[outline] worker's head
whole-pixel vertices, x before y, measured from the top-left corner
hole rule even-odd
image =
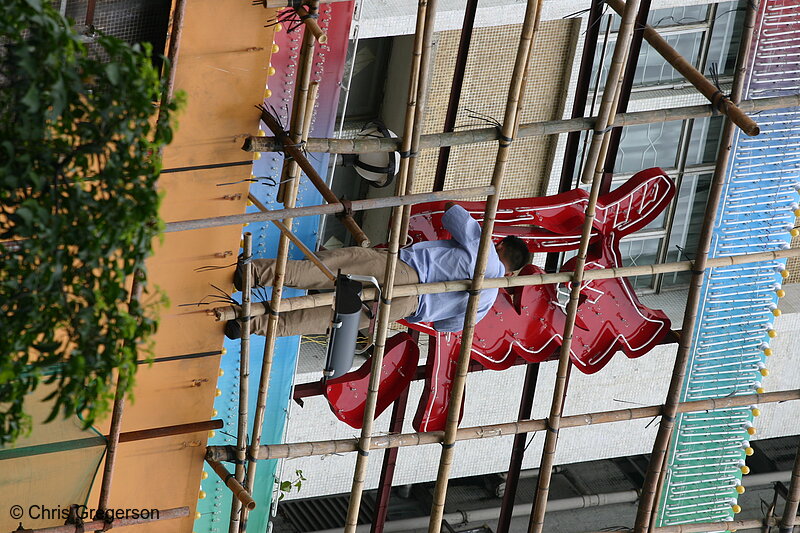
[[[506,269],[506,276],[512,272],[520,269],[530,262],[530,253],[526,244],[521,238],[514,236],[507,236],[495,246],[499,257]]]

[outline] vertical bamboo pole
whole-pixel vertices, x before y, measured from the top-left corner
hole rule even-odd
[[[790,484],[782,517],[779,527],[779,533],[792,533],[795,524],[797,520],[797,516],[798,506],[800,502],[800,445],[797,451],[792,473]]]
[[[243,235],[243,254],[241,265],[243,269],[242,278],[242,309],[240,362],[239,377],[239,410],[238,417],[235,479],[240,485],[245,479],[245,463],[247,447],[248,407],[249,375],[250,335],[250,320],[252,273],[252,234],[248,232]],[[232,498],[229,533],[239,533],[240,511],[242,507],[241,501],[236,498]]]
[[[290,120],[289,134],[292,139],[293,144],[298,145],[302,140],[302,135],[306,113],[306,107],[310,85],[311,75],[313,68],[315,45],[316,39],[309,27],[305,26],[300,50],[298,56],[298,65],[295,91],[292,102],[292,110]],[[280,182],[276,199],[285,204],[287,185],[291,181],[299,179],[300,174],[298,164],[292,159],[285,159]],[[319,1],[312,0],[308,7],[310,12],[317,13]]]
[[[252,494],[256,476],[257,464],[256,457],[262,436],[269,383],[275,350],[278,316],[278,312],[270,312],[267,327],[257,399],[247,469],[246,490]],[[279,308],[282,296],[289,249],[293,218],[283,219],[283,226],[286,231],[282,231],[279,241],[270,304],[270,309],[275,310]],[[315,82],[310,84],[304,107],[303,127],[300,136],[301,141],[307,139],[310,131],[312,115],[318,92],[319,83]],[[288,184],[284,199],[285,208],[294,208],[296,203],[299,179],[292,179]],[[248,509],[243,508],[240,528],[242,532],[246,530]]]
[[[491,182],[496,192],[487,198],[483,219],[483,224],[474,273],[471,285],[462,334],[461,347],[455,376],[453,382],[435,489],[433,497],[428,532],[435,533],[440,531],[451,467],[454,459],[456,436],[466,381],[476,321],[476,316],[490,249],[493,245],[492,236],[497,209],[501,196],[504,176],[511,145],[517,131],[527,74],[534,38],[538,29],[543,0],[528,0],[506,102],[502,130]]]
[[[383,283],[383,293],[379,306],[379,315],[371,367],[371,372],[367,396],[365,402],[364,415],[345,526],[345,533],[355,533],[365,481],[376,405],[389,322],[389,313],[394,290],[394,284],[402,225],[406,210],[410,210],[410,206],[398,207],[393,208],[388,249],[388,254]],[[429,76],[430,64],[426,59],[432,40],[436,11],[437,0],[419,0],[418,7],[407,103],[404,124],[404,132],[402,144],[402,157],[394,194],[401,197],[407,189],[407,180],[413,169],[411,163],[414,147],[419,145],[419,139],[421,132],[422,116],[416,112],[421,92],[426,87]]]
[[[701,291],[705,275],[713,232],[714,223],[719,206],[729,162],[736,125],[731,117],[726,117],[721,134],[720,146],[710,186],[706,208],[694,262],[680,339],[671,379],[646,474],[634,528],[635,533],[643,533],[648,530],[656,505],[656,497],[663,482],[662,467],[666,465],[666,458],[680,400],[694,334],[696,320],[701,298]],[[748,59],[759,1],[755,0],[748,3],[731,92],[731,101],[736,105],[741,99],[747,69]]]
[[[544,520],[558,437],[569,375],[572,338],[584,276],[584,271],[597,201],[602,183],[603,165],[609,142],[608,130],[613,123],[623,79],[623,75],[634,28],[634,24],[640,5],[640,0],[628,0],[625,6],[598,116],[585,166],[582,170],[581,181],[585,183],[590,182],[591,186],[580,243],[573,272],[565,325],[548,425],[540,467],[537,489],[529,524],[529,533],[542,533],[544,525]]]

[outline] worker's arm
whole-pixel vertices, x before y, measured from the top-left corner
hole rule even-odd
[[[445,229],[451,233],[453,239],[461,245],[465,247],[475,246],[480,239],[481,233],[481,225],[474,219],[470,215],[464,208],[449,201],[446,205],[446,210],[442,218],[442,224]]]

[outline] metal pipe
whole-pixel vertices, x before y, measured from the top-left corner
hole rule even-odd
[[[258,460],[305,457],[352,452],[357,450],[357,439],[350,439],[300,442],[259,446]],[[800,389],[793,390],[682,402],[678,406],[678,413],[688,413],[791,401],[800,399]],[[656,417],[660,416],[662,405],[650,406],[564,416],[561,421],[561,428],[578,427]],[[456,435],[456,441],[483,439],[545,430],[547,426],[547,419],[532,419],[498,424],[460,428]],[[441,444],[443,436],[442,430],[433,432],[413,433],[379,436],[372,439],[370,449],[384,449],[432,444]],[[234,446],[208,446],[206,457],[219,461],[233,461],[235,457]]]
[[[465,10],[453,74],[449,99],[443,129],[445,133],[453,132],[458,112],[469,51],[477,8],[478,0],[467,0]],[[432,191],[443,191],[450,155],[450,146],[445,146],[439,150]]]
[[[507,95],[506,104],[491,183],[496,192],[487,198],[483,218],[483,223],[467,305],[461,339],[461,347],[451,388],[448,411],[436,482],[432,499],[428,533],[438,533],[441,527],[451,467],[454,460],[456,438],[464,394],[475,328],[477,311],[490,251],[493,247],[492,234],[503,185],[510,148],[517,133],[526,84],[528,67],[541,17],[543,0],[528,0]]]
[[[585,275],[584,271],[602,180],[603,162],[608,145],[607,130],[614,122],[618,100],[621,90],[623,72],[634,27],[634,20],[640,4],[640,0],[628,0],[625,5],[599,112],[585,164],[581,174],[581,181],[591,185],[579,247],[576,257],[571,282],[571,289],[566,311],[563,339],[560,349],[554,390],[540,465],[540,473],[528,530],[531,533],[542,533],[544,525],[544,518],[550,487],[550,483],[555,457],[559,430],[565,401],[571,363],[570,356],[573,333]]]
[[[642,495],[634,527],[636,533],[644,533],[649,527],[656,504],[656,498],[663,481],[661,470],[667,454],[689,359],[694,335],[696,319],[701,299],[701,292],[705,276],[705,271],[710,265],[708,260],[715,219],[721,199],[731,153],[734,130],[733,118],[729,117],[725,121],[720,137],[720,145],[710,186],[703,223],[700,232],[684,317],[682,332],[660,424],[657,433],[642,490]],[[758,1],[748,3],[737,60],[731,96],[733,103],[738,102],[741,98],[757,10]]]
[[[712,105],[705,104],[626,113],[619,113],[615,118],[614,125],[619,127],[710,117],[717,114]],[[310,138],[306,145],[307,151],[315,153],[361,153],[390,152],[400,150],[402,139],[395,138],[365,139]],[[450,133],[429,134],[421,136],[419,148],[426,149],[496,141],[500,139],[496,128],[481,128]],[[524,138],[583,131],[593,129],[598,117],[587,117],[536,122],[520,125],[517,138]],[[747,113],[800,106],[800,94],[742,101],[738,108]],[[253,152],[274,152],[283,150],[283,145],[273,137],[260,137],[255,136],[246,138],[242,150]]]
[[[518,482],[521,477],[521,468],[526,446],[527,433],[518,433],[514,438],[508,471],[505,481],[505,489],[496,529],[497,533],[508,533],[511,522]],[[531,415],[534,396],[540,367],[539,363],[527,364],[526,373],[520,403],[518,418],[520,420],[529,419]],[[538,468],[535,473],[538,475]]]
[[[648,25],[644,28],[644,37],[648,42],[674,69],[680,73],[721,112],[725,115],[747,135],[754,136],[760,132],[759,126],[736,105],[737,98],[728,98],[710,81],[661,37],[655,29]],[[622,13],[623,7],[627,5],[620,0],[607,0],[607,4],[618,13]]]
[[[585,272],[584,281],[646,275],[691,271],[695,263],[691,261],[645,265],[633,267],[625,267],[594,269]],[[551,274],[539,274],[498,278],[486,278],[484,288],[504,288],[562,283],[571,281],[572,272],[563,272]],[[712,268],[794,257],[800,257],[800,248],[771,252],[764,252],[708,259],[705,267]],[[404,296],[464,291],[470,288],[470,280],[459,280],[447,282],[401,285],[396,286],[395,296]],[[283,311],[323,306],[330,306],[333,300],[331,294],[318,294],[308,296],[285,299],[278,310]],[[217,320],[230,320],[236,316],[238,307],[230,306],[213,309]],[[265,312],[264,304],[254,303],[252,313],[255,317]],[[364,298],[375,298],[374,290],[365,289]]]
[[[241,225],[246,223],[279,220],[289,217],[296,217],[343,213],[345,209],[343,205],[338,203],[300,207],[264,212],[171,222],[165,224],[165,233],[232,225]],[[354,212],[365,210],[416,204],[428,202],[469,198],[484,196],[493,192],[494,188],[490,186],[483,186],[427,193],[352,201],[349,205],[350,210]]]
[[[800,502],[800,446],[798,446],[791,476],[791,481],[789,487],[783,514],[779,526],[779,533],[792,533],[797,520],[798,505]]]
[[[250,338],[251,328],[250,320],[252,277],[252,235],[249,231],[243,235],[243,253],[241,263],[237,268],[242,268],[242,306],[241,337],[239,378],[239,397],[238,416],[235,476],[236,481],[240,484],[245,481],[245,462],[247,454],[248,411]],[[240,517],[242,502],[236,498],[232,498],[229,533],[239,533]]]
[[[157,517],[139,518],[126,518],[114,519],[113,522],[106,522],[102,520],[95,520],[90,522],[86,522],[80,527],[75,524],[71,524],[35,529],[16,529],[13,533],[76,533],[79,531],[104,531],[114,528],[132,526],[179,518],[183,518],[189,516],[189,506],[162,510],[154,509],[146,511],[152,511]]]
[[[371,366],[371,372],[365,404],[361,434],[358,443],[359,452],[357,456],[345,525],[345,533],[352,533],[357,526],[362,494],[364,489],[370,447],[387,334],[389,329],[389,312],[395,288],[394,283],[403,223],[407,219],[410,207],[394,208],[392,215],[387,259],[382,288],[383,294],[378,306],[378,319]],[[436,14],[437,0],[419,0],[412,57],[412,63],[404,123],[404,134],[401,153],[410,156],[417,148],[422,127],[422,114],[418,112],[418,104],[424,104],[424,97],[421,93],[427,86],[430,68],[428,57],[432,40]],[[413,173],[412,157],[402,157],[395,189],[396,196],[407,194],[409,180]]]
[[[240,504],[246,509],[251,510],[256,507],[256,503],[253,499],[249,491],[239,483],[221,463],[207,459],[206,461],[223,482],[232,492],[235,499],[239,500]]]

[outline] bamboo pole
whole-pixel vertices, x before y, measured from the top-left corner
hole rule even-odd
[[[205,460],[219,477],[232,492],[235,499],[239,500],[240,504],[246,509],[251,510],[256,507],[256,503],[253,499],[249,491],[239,483],[231,473],[219,462],[209,459]]]
[[[779,533],[792,533],[797,522],[797,518],[798,506],[800,502],[800,446],[798,446],[789,487],[783,514],[779,526]]]
[[[648,42],[673,68],[680,73],[702,94],[711,102],[712,106],[725,115],[745,133],[750,136],[757,136],[760,131],[759,126],[736,105],[737,98],[731,99],[727,97],[711,82],[688,61],[682,56],[652,27],[647,25],[644,30],[644,37]],[[617,13],[621,13],[624,5],[622,0],[607,0],[608,5]]]
[[[345,205],[337,198],[297,146],[285,133],[276,119],[266,110],[262,108],[261,119],[284,144],[284,150],[299,166],[305,173],[327,202],[341,205],[335,212],[344,211],[341,219],[343,224],[354,237],[359,245],[363,247],[371,246],[369,240],[353,219]]]
[[[101,520],[95,520],[90,522],[86,522],[81,526],[74,524],[68,524],[37,529],[16,529],[11,533],[76,533],[79,531],[105,531],[114,528],[140,525],[167,520],[182,518],[189,516],[189,506],[162,510],[154,509],[146,511],[151,511],[157,516],[154,518],[124,518],[114,519],[113,522],[108,523]]]
[[[300,19],[305,25],[306,30],[310,31],[310,32],[319,44],[326,44],[328,41],[328,37],[319,26],[316,19],[316,12],[312,14],[303,6],[295,7],[295,11]]]
[[[246,232],[243,237],[243,254],[240,267],[243,268],[242,277],[242,309],[240,363],[239,374],[239,398],[237,440],[237,458],[235,470],[235,480],[241,484],[245,478],[245,463],[247,447],[248,410],[250,338],[251,329],[250,318],[252,278],[252,233]],[[233,497],[231,507],[229,533],[239,533],[241,501]]]
[[[692,271],[694,263],[690,261],[628,267],[619,267],[587,270],[584,275],[584,281],[619,278],[624,277]],[[563,272],[550,274],[539,274],[498,278],[486,278],[484,288],[507,288],[562,283],[571,281],[572,272]],[[800,257],[800,248],[769,252],[762,252],[709,259],[706,264],[706,268],[714,268],[788,258]],[[395,297],[452,292],[458,292],[469,290],[471,281],[467,280],[404,285],[395,286]],[[334,302],[331,294],[318,294],[283,300],[279,312],[322,306],[329,306]],[[219,321],[231,320],[237,316],[238,307],[228,306],[212,310]],[[252,309],[252,315],[256,316],[265,312],[264,304],[254,303]],[[374,290],[364,289],[364,299],[375,298]]]
[[[316,255],[313,251],[309,248],[282,222],[278,220],[272,220],[273,224],[294,244],[300,249],[303,254],[319,268],[322,273],[332,281],[335,281],[335,276],[332,272]],[[269,210],[261,201],[251,194],[247,197],[261,212],[268,212]]]
[[[279,314],[270,312],[266,331],[254,422],[248,457],[246,490],[251,494],[255,484],[257,465],[255,457],[262,435],[272,366],[275,352],[277,327]],[[289,245],[293,218],[285,218],[282,224],[286,231],[281,233],[278,246],[270,305],[279,308],[282,298],[286,268],[288,259]],[[304,108],[305,112],[301,140],[307,138],[310,127],[319,84],[315,82],[310,85]],[[284,200],[286,208],[295,208],[299,183],[296,164],[290,171],[292,178],[287,184]],[[248,510],[242,509],[240,532],[244,532],[247,526]],[[328,276],[332,277],[330,271],[326,268]],[[322,264],[317,258],[318,266]]]
[[[734,130],[734,120],[729,116],[724,123],[720,138],[720,145],[710,186],[703,223],[700,232],[683,322],[681,335],[660,425],[653,445],[653,449],[648,466],[634,528],[636,533],[644,533],[649,528],[651,517],[655,510],[656,498],[663,480],[661,469],[667,455],[688,364],[706,269],[710,263],[708,259],[716,215],[721,199],[731,153]],[[740,101],[747,68],[748,59],[758,5],[758,0],[748,3],[737,59],[731,96],[734,103]]]
[[[496,192],[487,198],[483,219],[483,225],[464,320],[460,353],[451,389],[449,405],[436,482],[433,495],[428,529],[429,533],[438,533],[441,527],[449,478],[455,452],[455,445],[474,333],[480,293],[484,286],[484,279],[490,251],[493,246],[492,234],[502,189],[506,166],[512,142],[517,132],[534,38],[537,32],[541,15],[543,0],[528,0],[524,17],[506,102],[500,137],[491,182]]]
[[[295,7],[297,3],[296,0],[261,0],[265,8],[276,8],[291,7]],[[341,2],[349,1],[351,0],[319,0],[319,4],[325,4]],[[308,2],[304,0],[303,4],[308,4]]]
[[[294,146],[299,146],[303,140],[303,134],[307,138],[310,127],[311,114],[306,113],[306,108],[310,89],[315,47],[315,37],[307,24],[304,31],[300,50],[298,55],[295,91],[293,97],[288,136]],[[276,199],[285,204],[286,186],[294,180],[299,179],[300,175],[297,161],[290,157],[285,157]],[[310,12],[317,13],[318,3],[311,1],[309,8]],[[305,123],[308,117],[308,124]],[[306,20],[314,20],[310,18]]]
[[[344,439],[300,442],[259,446],[257,458],[261,460],[284,458],[288,459],[293,458],[357,452],[358,439]],[[761,405],[800,400],[800,388],[791,390],[682,402],[678,405],[678,413],[690,413],[749,406]],[[572,428],[642,419],[653,418],[660,416],[663,405],[650,406],[588,413],[566,416],[561,419],[561,428]],[[542,418],[488,425],[460,428],[456,435],[456,441],[477,440],[547,430],[547,418]],[[377,436],[372,439],[370,449],[383,449],[425,445],[442,443],[443,431],[433,431]],[[235,448],[231,446],[208,446],[206,457],[218,461],[235,461]]]
[[[354,533],[357,526],[362,494],[364,489],[370,447],[387,334],[389,330],[389,317],[398,257],[402,225],[411,207],[407,206],[393,208],[386,264],[382,286],[382,296],[379,303],[373,354],[371,360],[371,372],[365,404],[362,427],[358,446],[359,452],[357,456],[345,525],[345,533]],[[418,6],[405,117],[401,161],[395,188],[395,195],[400,196],[407,192],[407,183],[412,172],[412,148],[418,145],[422,126],[422,116],[417,111],[417,104],[422,97],[421,92],[426,88],[430,70],[430,63],[425,61],[432,41],[436,12],[437,0],[419,0]]]
[[[560,349],[556,379],[541,460],[536,492],[528,529],[530,533],[539,533],[543,531],[545,515],[561,420],[564,406],[569,374],[572,338],[585,275],[584,271],[595,214],[596,203],[600,193],[605,155],[609,141],[607,133],[614,122],[618,100],[621,90],[624,70],[634,29],[634,24],[639,8],[640,0],[628,0],[625,5],[599,112],[585,164],[581,176],[581,181],[591,185],[582,233],[574,267],[569,300],[567,305],[563,339]]]
[[[307,151],[314,153],[365,153],[398,151],[402,142],[400,138],[362,138],[358,139],[310,138],[306,144]],[[717,113],[713,105],[708,104],[644,111],[620,113],[615,118],[615,125],[620,127],[710,117]],[[481,128],[448,133],[421,135],[419,149],[427,149],[495,141],[499,140],[499,133],[496,128]],[[524,138],[589,130],[593,128],[597,117],[578,118],[535,122],[520,125],[517,138]],[[742,101],[738,108],[747,113],[800,106],[800,95],[790,95]],[[250,137],[245,139],[243,150],[253,152],[274,152],[283,150],[283,145],[274,137]]]
[[[296,217],[343,213],[346,209],[338,201],[334,204],[328,204],[309,206],[255,213],[198,219],[185,221],[169,222],[165,225],[165,233],[231,225],[241,225],[246,223],[279,220],[289,217]],[[427,202],[481,197],[492,193],[494,189],[490,186],[482,186],[427,193],[352,201],[349,207],[352,212],[365,210],[416,204]]]

